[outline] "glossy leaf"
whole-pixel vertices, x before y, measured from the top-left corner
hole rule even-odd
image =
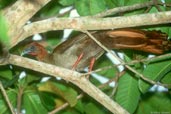
[[[170,70],[171,66],[171,60],[166,60],[168,61],[162,61],[154,63],[147,65],[144,71],[143,70],[143,75],[147,78],[151,80],[154,80],[156,82],[160,81],[162,77],[166,75],[166,73],[168,73],[171,69]],[[143,94],[144,93],[148,91],[148,90],[152,85],[142,80],[139,80],[139,88]]]

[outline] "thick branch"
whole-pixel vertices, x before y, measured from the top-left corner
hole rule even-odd
[[[80,88],[86,93],[92,97],[97,101],[100,103],[109,110],[114,113],[119,114],[128,114],[128,112],[121,107],[115,102],[111,99],[105,94],[101,91],[88,80],[81,74],[77,72],[70,70],[69,70],[52,65],[40,62],[30,59],[15,55],[10,55],[9,59],[8,60],[9,63],[14,65],[19,66],[26,68],[31,69],[35,71],[41,72],[55,77],[59,76],[65,80],[71,82]]]
[[[3,10],[3,13],[6,19],[9,26],[9,36],[12,38],[14,38],[20,34],[22,32],[21,29],[31,17],[45,5],[52,0],[18,0],[11,6],[10,6]],[[20,30],[20,33],[19,32]]]
[[[148,25],[153,25],[162,24],[171,23],[171,11],[166,11],[168,12],[164,12],[149,14],[145,14],[130,16],[119,17],[109,18],[89,18],[85,17],[77,18],[52,18],[36,22],[29,24],[24,26],[22,34],[19,36],[17,41],[15,40],[13,40],[12,46],[16,45],[19,42],[23,40],[27,37],[37,33],[40,33],[53,30],[73,29],[78,30],[99,30],[110,29],[119,28],[132,27]]]

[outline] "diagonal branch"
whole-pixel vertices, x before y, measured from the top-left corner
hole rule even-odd
[[[6,101],[9,108],[12,114],[16,114],[15,113],[14,109],[10,101],[10,99],[9,99],[7,94],[3,86],[1,80],[0,82],[0,89],[2,93],[3,97],[4,95],[5,101]]]
[[[140,73],[136,70],[127,64],[121,59],[115,55],[116,54],[111,53],[111,51],[101,43],[92,35],[87,31],[82,31],[84,32],[93,40],[101,47],[107,52],[109,53],[115,58],[119,61],[120,61],[121,64],[119,65],[124,65],[124,66],[135,74],[138,76],[136,77],[139,77],[145,81],[149,83],[154,85],[158,83],[154,81],[147,78],[142,74]],[[166,84],[159,84],[157,85],[161,85],[165,87],[170,87],[171,85],[169,84],[170,85]],[[162,57],[157,57],[155,60],[160,60],[161,58]],[[134,63],[132,64],[135,64],[135,60]],[[167,57],[166,55],[165,57]],[[153,60],[154,62],[154,58]],[[152,62],[152,60],[150,61]]]
[[[6,19],[9,26],[9,37],[11,37],[13,41],[14,40],[19,36],[18,35],[22,33],[21,29],[32,16],[37,12],[44,6],[49,2],[52,0],[17,0],[16,2],[2,11],[2,12]]]
[[[8,63],[11,64],[18,66],[20,66],[24,68],[32,69],[32,70],[36,71],[53,76],[54,77],[60,76],[61,78],[74,84],[80,88],[86,93],[97,101],[109,110],[114,113],[119,114],[127,114],[129,113],[125,110],[124,109],[105,94],[101,91],[95,86],[85,77],[84,78],[83,74],[70,70],[62,68],[52,65],[41,62],[36,61],[34,60],[11,54],[8,60]]]

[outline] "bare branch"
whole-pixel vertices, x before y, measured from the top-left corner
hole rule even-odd
[[[33,34],[45,32],[53,30],[73,29],[78,30],[102,30],[107,29],[124,28],[142,26],[149,25],[153,25],[162,24],[171,23],[171,11],[166,11],[168,12],[164,12],[149,14],[145,14],[129,16],[120,17],[108,18],[92,18],[88,17],[72,18],[52,18],[36,22],[26,25],[23,27],[22,34],[16,39],[18,40],[13,40],[12,47],[29,36],[33,35]]]
[[[16,39],[17,36],[18,38],[18,35],[22,33],[21,29],[31,17],[45,5],[52,0],[40,0],[42,1],[38,0],[39,1],[35,0],[34,1],[32,0],[17,0],[13,5],[8,7],[5,9],[4,9],[2,13],[3,13],[6,19],[9,26],[9,35],[12,39],[12,41]]]
[[[99,13],[92,17],[103,17],[118,13],[126,12],[127,11],[131,11],[143,8],[151,6],[155,4],[153,0],[152,0],[148,2],[135,4],[130,6],[126,6],[114,8],[103,12]]]
[[[115,102],[111,99],[105,94],[101,91],[95,86],[85,77],[84,78],[83,74],[70,70],[62,68],[52,65],[37,61],[30,59],[15,55],[10,55],[9,60],[8,58],[8,63],[11,64],[18,66],[20,66],[24,68],[32,69],[32,70],[36,71],[53,76],[53,77],[57,77],[58,76],[65,80],[69,82],[71,82],[76,85],[76,86],[80,88],[86,93],[97,101],[109,110],[114,113],[121,114],[127,114],[129,113],[125,110]]]

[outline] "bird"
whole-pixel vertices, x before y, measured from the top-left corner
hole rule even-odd
[[[72,69],[74,66],[74,64],[78,62],[76,66],[75,70],[78,71],[82,71],[88,66],[93,57],[96,60],[105,53],[104,49],[100,46],[94,41],[86,34],[82,33],[63,42],[56,46],[51,53],[48,53],[44,46],[36,42],[33,42],[27,45],[24,49],[22,53],[23,55],[27,54],[33,56],[38,60],[47,63],[62,67],[69,69]],[[160,31],[155,30],[147,31],[149,30],[133,29],[117,29],[115,30],[107,30],[91,32],[92,35],[101,43],[110,50],[113,49],[129,49],[141,51],[154,54],[161,54],[165,52],[166,51],[170,50],[171,44],[169,40],[168,39],[168,35]],[[78,57],[80,59],[79,62],[78,61]]]

